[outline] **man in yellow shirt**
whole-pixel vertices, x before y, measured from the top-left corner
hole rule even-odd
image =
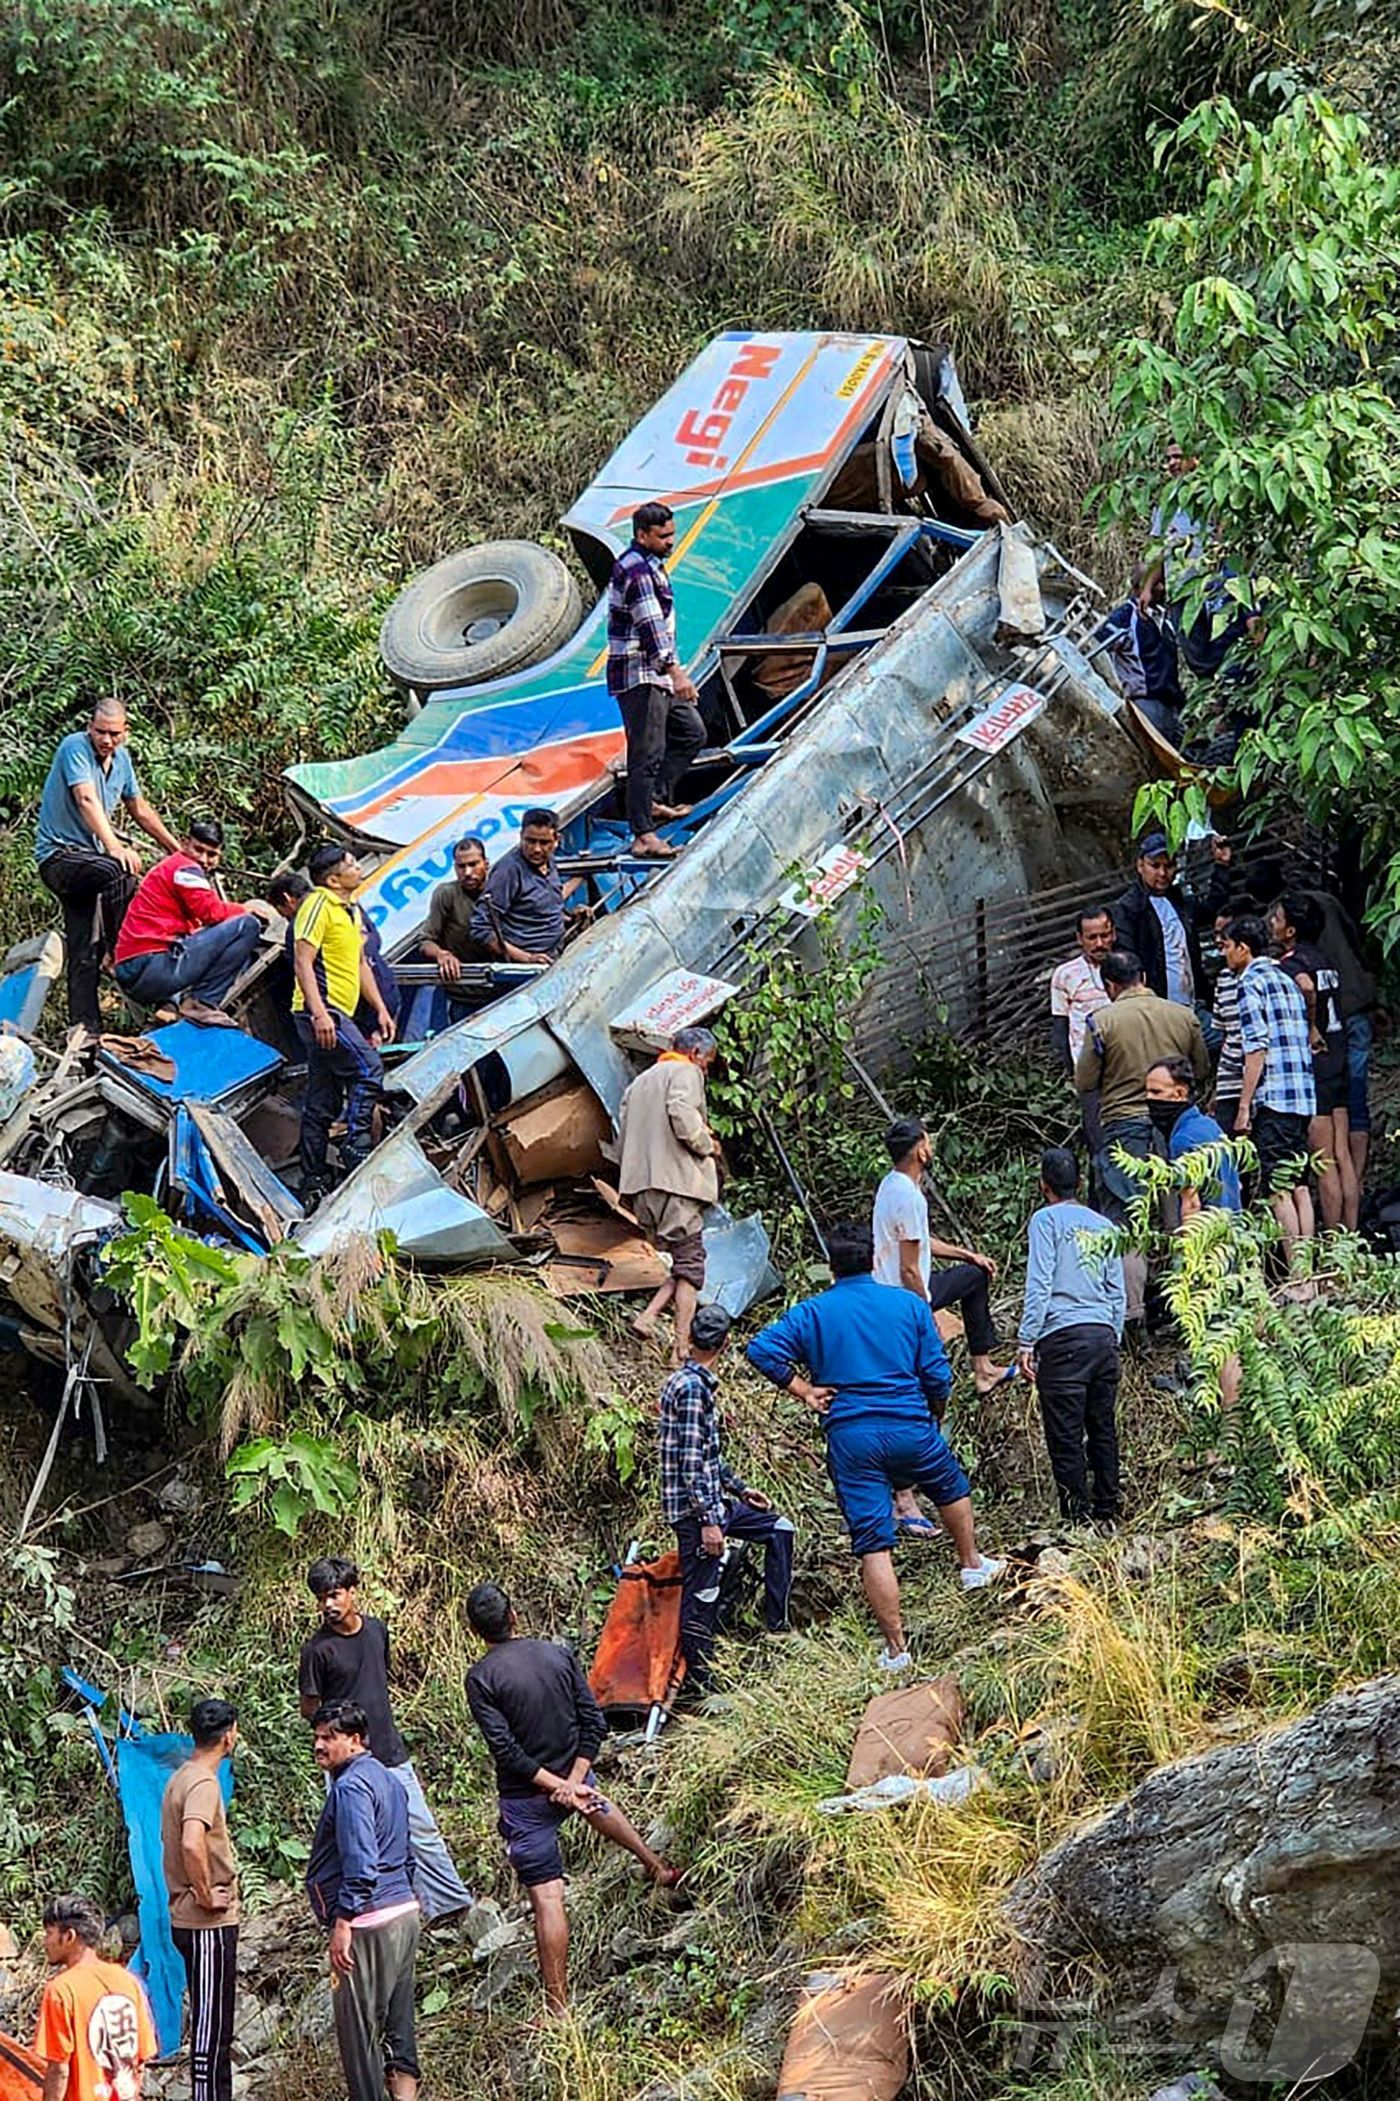
[[[372,1145],[372,1114],[385,1077],[378,1046],[393,1039],[394,1025],[365,955],[362,925],[351,900],[360,878],[355,858],[345,847],[329,843],[316,850],[308,865],[313,887],[298,909],[293,923],[295,986],[292,1005],[293,1021],[308,1060],[300,1151],[302,1204],[310,1214],[328,1189],[327,1156],[330,1128],[343,1103],[346,1129],[340,1149],[341,1165],[348,1174],[366,1158]],[[353,1018],[362,1000],[377,1022],[367,1040]]]

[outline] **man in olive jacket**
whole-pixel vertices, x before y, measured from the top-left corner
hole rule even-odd
[[[1099,966],[1110,1005],[1087,1018],[1085,1039],[1075,1067],[1074,1084],[1080,1095],[1099,1094],[1103,1146],[1094,1159],[1099,1209],[1115,1224],[1123,1224],[1138,1188],[1133,1176],[1114,1159],[1115,1150],[1143,1160],[1154,1151],[1154,1133],[1147,1102],[1146,1075],[1153,1065],[1169,1057],[1189,1058],[1199,1087],[1207,1086],[1212,1068],[1195,1010],[1159,996],[1145,983],[1141,960],[1131,951],[1116,948]],[[1144,1317],[1146,1260],[1137,1253],[1123,1257],[1129,1325]]]
[[[706,1276],[702,1233],[704,1210],[718,1200],[718,1143],[708,1126],[704,1078],[717,1052],[716,1040],[709,1030],[693,1027],[678,1031],[671,1049],[662,1053],[654,1066],[631,1083],[622,1099],[619,1121],[620,1194],[630,1202],[651,1243],[670,1257],[671,1275],[632,1326],[646,1340],[656,1335],[656,1317],[673,1302],[676,1328],[671,1362],[678,1367],[689,1356],[691,1320]]]

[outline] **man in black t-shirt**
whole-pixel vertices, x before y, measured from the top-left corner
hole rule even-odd
[[[487,1645],[487,1653],[467,1673],[468,1702],[494,1761],[499,1802],[498,1830],[531,1905],[540,1971],[550,2015],[566,2012],[569,1927],[564,1904],[564,1870],[558,1839],[559,1827],[572,1812],[580,1813],[606,1838],[632,1852],[658,1887],[674,1887],[681,1875],[648,1847],[632,1825],[598,1788],[591,1766],[608,1726],[575,1656],[553,1642],[518,1637],[516,1616],[504,1591],[486,1582],[469,1592],[466,1613],[475,1632]]]
[[[1346,1227],[1355,1231],[1359,1217],[1360,1190],[1350,1143],[1347,1061],[1338,969],[1319,945],[1325,925],[1323,909],[1313,896],[1299,891],[1286,891],[1269,911],[1269,931],[1281,969],[1293,979],[1306,1000],[1314,1063],[1316,1111],[1308,1130],[1308,1150],[1326,1161],[1318,1176],[1318,1200],[1324,1228]]]
[[[299,1689],[302,1717],[310,1721],[321,1706],[344,1701],[362,1708],[369,1721],[368,1748],[402,1789],[407,1802],[415,1888],[427,1922],[454,1917],[469,1908],[474,1900],[459,1875],[436,1824],[392,1714],[389,1687],[389,1637],[384,1622],[359,1612],[356,1595],[360,1571],[352,1561],[336,1556],[314,1562],[308,1572],[308,1585],[320,1608],[321,1627],[301,1648],[299,1664]]]

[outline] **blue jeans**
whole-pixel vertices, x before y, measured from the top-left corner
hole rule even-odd
[[[411,1760],[386,1769],[404,1793],[408,1809],[410,1842],[412,1847],[412,1879],[424,1916],[429,1921],[469,1908],[474,1899],[458,1873],[430,1809]]]
[[[259,946],[261,921],[249,913],[203,928],[163,949],[126,959],[115,966],[117,984],[144,1005],[158,1005],[182,995],[215,1007],[220,1004]]]
[[[1349,1120],[1351,1130],[1369,1133],[1371,1128],[1369,1096],[1369,1071],[1373,1034],[1371,1013],[1361,1012],[1351,1016],[1344,1022]]]

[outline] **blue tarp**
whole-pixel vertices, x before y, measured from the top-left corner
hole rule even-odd
[[[191,1756],[194,1746],[188,1734],[144,1734],[119,1737],[116,1747],[118,1786],[128,1834],[129,1852],[137,1898],[141,1940],[130,1965],[145,1984],[162,2056],[175,2052],[180,2044],[185,1980],[183,1965],[172,1941],[161,1848],[160,1815],[163,1792],[172,1773]],[[226,1759],[219,1772],[225,1802],[233,1796],[232,1764]]]
[[[205,1027],[182,1019],[150,1032],[147,1040],[176,1065],[175,1079],[167,1081],[123,1064],[127,1078],[153,1096],[166,1101],[187,1099],[216,1105],[248,1083],[274,1071],[285,1062],[276,1050],[234,1028]]]

